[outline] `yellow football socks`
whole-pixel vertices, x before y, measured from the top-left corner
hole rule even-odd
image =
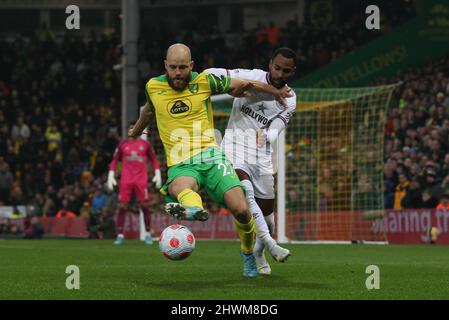
[[[190,189],[183,189],[185,190],[181,191],[177,197],[178,202],[183,205],[188,206],[195,206],[199,207],[203,209],[202,199],[201,198],[199,194],[194,191]]]
[[[239,236],[241,240],[241,248],[243,252],[243,253],[248,254],[253,252],[254,242],[255,244],[254,231],[254,220],[252,214],[250,220],[247,224],[245,224],[241,223],[235,219],[234,220],[235,225],[238,231]]]

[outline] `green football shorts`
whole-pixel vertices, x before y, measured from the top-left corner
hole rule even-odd
[[[241,186],[240,181],[231,163],[222,150],[217,147],[210,147],[205,149],[200,153],[178,164],[171,166],[168,170],[168,177],[167,181],[159,191],[164,195],[167,202],[179,202],[168,194],[169,184],[179,177],[186,176],[193,177],[197,182],[199,190],[204,189],[212,200],[218,204],[225,207],[224,198],[224,193],[236,186]]]

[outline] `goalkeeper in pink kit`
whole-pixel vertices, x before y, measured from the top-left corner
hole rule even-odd
[[[148,176],[147,163],[149,159],[156,174],[152,180],[155,184],[157,189],[161,188],[162,182],[159,163],[156,157],[154,149],[150,142],[145,139],[138,138],[136,139],[128,138],[120,142],[114,153],[113,159],[109,166],[109,171],[107,183],[107,189],[111,191],[117,183],[114,176],[116,167],[118,162],[122,161],[122,166],[119,190],[117,223],[116,221],[117,231],[117,237],[114,244],[119,245],[123,244],[124,240],[124,224],[128,205],[134,192],[137,202],[143,213],[146,230],[145,242],[148,246],[152,244],[151,227],[151,215],[147,184]],[[132,128],[133,124],[131,124],[130,129]]]

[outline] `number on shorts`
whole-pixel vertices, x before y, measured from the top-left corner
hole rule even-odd
[[[219,163],[217,166],[219,171],[220,170],[223,168],[223,176],[226,176],[232,174],[232,169],[228,166],[222,163]]]

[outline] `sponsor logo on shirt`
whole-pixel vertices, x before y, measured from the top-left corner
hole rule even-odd
[[[182,118],[186,116],[190,113],[191,109],[190,102],[187,98],[186,100],[178,100],[169,102],[167,106],[169,114],[174,118]]]
[[[265,111],[267,108],[266,106],[265,108],[263,101],[261,104],[256,107],[258,108],[257,111],[261,111],[265,116]]]
[[[243,104],[240,109],[241,112],[246,115],[254,119],[260,123],[261,123],[264,125],[268,124],[269,120],[268,118],[263,115],[259,113],[258,113],[251,108],[249,107],[245,104]],[[265,110],[265,106],[262,110],[263,114],[264,113],[263,110]],[[259,108],[258,112],[260,110],[260,106],[259,104]]]
[[[127,156],[126,159],[129,161],[134,161],[143,162],[143,156],[138,155],[136,151],[131,151],[131,156]]]

